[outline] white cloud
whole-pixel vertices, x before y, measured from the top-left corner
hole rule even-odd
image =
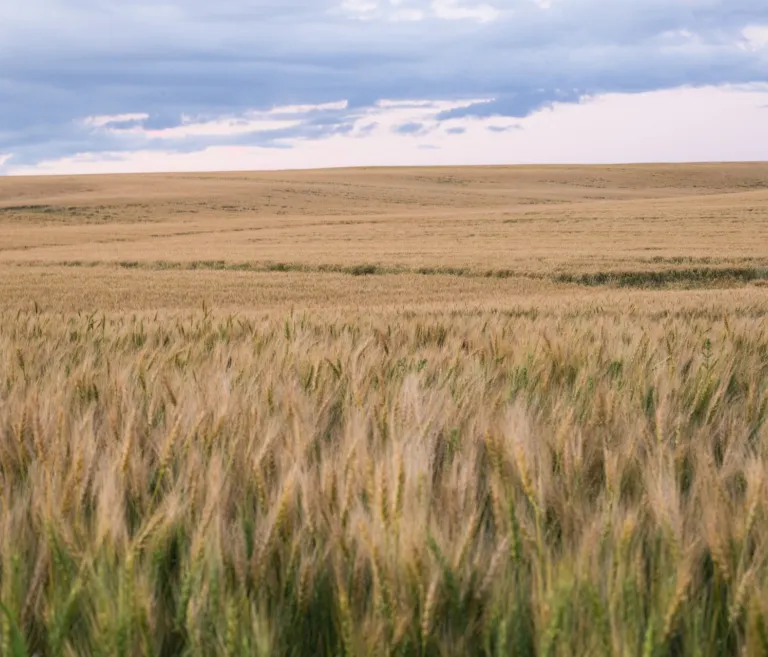
[[[324,111],[344,111],[348,106],[347,100],[323,104],[278,106],[264,112],[249,112],[236,116],[207,119],[185,116],[181,117],[180,125],[161,129],[149,129],[142,124],[151,117],[143,113],[88,117],[83,120],[84,124],[96,130],[115,136],[138,136],[150,139],[185,139],[197,137],[223,137],[287,129],[301,125],[304,117],[315,112]],[[127,127],[119,124],[132,123]],[[293,116],[297,118],[284,118]]]
[[[458,0],[433,0],[431,4],[435,16],[447,20],[474,20],[483,23],[494,21],[499,18],[500,14],[499,10],[492,6],[487,4],[462,5]]]
[[[492,5],[485,3],[467,3],[463,0],[388,0],[384,2],[377,0],[344,0],[340,5],[342,10],[354,18],[364,20],[380,20],[394,22],[410,21],[411,22],[434,18],[445,20],[465,20],[485,23],[493,21],[499,18],[501,12]],[[538,0],[546,2],[549,0]]]
[[[742,34],[744,38],[744,46],[747,50],[756,51],[768,48],[768,25],[752,25],[743,29]]]
[[[394,11],[390,14],[389,19],[394,22],[416,22],[424,20],[425,16],[425,11],[414,9],[399,9]]]
[[[435,103],[440,101],[420,100],[393,100],[383,99],[376,102],[376,107],[385,108],[400,108],[431,107],[435,107]]]
[[[397,100],[383,99],[376,102],[375,107],[385,109],[429,109],[439,111],[439,112],[467,107],[478,103],[489,102],[494,99],[481,98],[479,99],[466,99],[458,101],[408,100]]]
[[[350,134],[337,134],[321,139],[296,139],[288,149],[241,146],[219,146],[191,153],[144,151],[125,153],[85,154],[23,167],[8,166],[10,174],[45,174],[317,168],[343,166],[547,163],[592,163],[768,160],[768,84],[744,86],[687,88],[638,94],[611,94],[595,97],[578,104],[557,104],[523,119],[481,118],[460,118],[439,122],[434,118],[441,109],[464,106],[467,101],[446,101],[442,103],[383,103],[360,114]],[[397,133],[396,127],[411,123],[420,127],[410,134]],[[463,132],[448,133],[449,128],[464,128]]]
[[[82,122],[84,125],[95,128],[102,128],[114,124],[130,122],[141,122],[148,119],[149,115],[145,113],[125,113],[127,114],[107,115],[86,117]]]
[[[282,115],[289,114],[306,114],[319,111],[340,110],[345,110],[348,106],[348,101],[345,100],[341,101],[313,105],[311,104],[301,105],[279,106],[272,109],[269,113]]]
[[[271,120],[258,117],[252,118],[231,118],[197,122],[193,119],[184,116],[181,125],[169,128],[159,129],[147,129],[140,127],[110,130],[115,134],[139,134],[150,138],[161,139],[179,139],[195,137],[232,136],[237,135],[285,129],[300,125],[301,120]]]
[[[1,167],[8,161],[9,161],[12,156],[11,154],[0,154],[0,167]]]
[[[376,13],[379,8],[377,1],[367,0],[344,0],[341,4],[341,9],[346,12],[350,13],[357,18],[368,19],[375,17]]]
[[[662,41],[685,42],[695,39],[699,39],[699,36],[687,29],[679,29],[662,32],[659,37]]]

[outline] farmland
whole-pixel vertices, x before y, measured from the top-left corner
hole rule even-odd
[[[752,655],[768,653],[768,164],[603,167],[499,167],[0,179],[0,654],[7,655]]]

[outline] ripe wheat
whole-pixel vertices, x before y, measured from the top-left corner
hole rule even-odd
[[[768,533],[765,483],[768,405],[768,330],[758,304],[731,311],[679,308],[659,295],[654,305],[580,315],[563,306],[535,314],[482,310],[332,315],[217,316],[209,311],[171,315],[64,316],[31,310],[0,318],[0,589],[3,605],[0,646],[3,655],[62,654],[147,655],[369,655],[630,655],[763,654],[768,648]]]

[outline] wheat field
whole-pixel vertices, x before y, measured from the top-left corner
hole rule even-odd
[[[0,179],[0,655],[340,655],[701,656],[768,655],[768,164],[662,166],[384,169],[303,172]]]

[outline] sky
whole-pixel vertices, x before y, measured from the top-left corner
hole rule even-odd
[[[343,166],[768,160],[768,3],[764,0],[217,0],[28,0],[0,2],[0,175],[313,168]]]

